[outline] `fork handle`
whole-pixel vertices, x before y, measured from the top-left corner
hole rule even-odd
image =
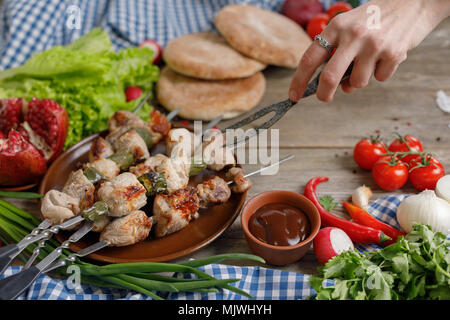
[[[11,258],[12,255],[13,257],[20,251],[17,245],[13,244],[11,244],[1,248],[0,255],[0,275],[4,272],[7,267],[11,264],[14,258]]]
[[[313,80],[309,82],[305,91],[303,95],[303,98],[312,95],[316,93],[318,88],[320,77],[322,72],[319,72]],[[341,83],[349,78],[352,72],[353,66],[353,62],[352,62],[347,69],[342,78],[340,82],[342,82]]]

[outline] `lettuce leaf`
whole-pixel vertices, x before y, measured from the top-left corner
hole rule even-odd
[[[97,27],[87,34],[67,46],[56,46],[48,50],[35,55],[22,66],[0,72],[0,98],[17,97],[23,97],[29,101],[32,97],[53,99],[68,111],[70,124],[65,146],[70,146],[89,135],[107,128],[107,120],[116,110],[133,110],[139,101],[126,102],[124,91],[127,86],[140,86],[144,93],[152,89],[158,79],[159,73],[158,67],[151,64],[154,53],[148,48],[127,48],[115,54],[107,34]],[[147,119],[152,106],[146,105],[138,114]]]

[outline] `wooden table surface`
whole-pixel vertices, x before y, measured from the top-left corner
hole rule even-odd
[[[256,176],[252,178],[254,185],[248,194],[248,199],[259,193],[269,190],[278,189],[289,190],[303,193],[306,182],[311,178],[317,176],[326,176],[330,178],[329,182],[320,185],[317,191],[321,194],[329,194],[338,200],[347,199],[355,188],[363,184],[373,189],[375,198],[386,194],[374,184],[369,172],[359,169],[353,160],[352,153],[353,146],[363,137],[379,133],[390,140],[394,131],[415,136],[421,139],[426,150],[434,153],[446,167],[450,169],[450,114],[445,114],[436,106],[436,94],[439,89],[450,95],[450,19],[447,19],[415,49],[410,52],[407,60],[403,63],[390,81],[383,83],[372,80],[368,87],[348,95],[339,90],[331,103],[323,103],[312,97],[303,100],[273,127],[279,129],[280,147],[280,157],[294,153],[295,158],[281,165],[278,174],[271,176]],[[228,253],[250,253],[238,218],[223,235],[207,247],[180,260],[203,257],[215,254]],[[293,70],[271,67],[264,71],[267,82],[267,88],[259,107],[265,106],[286,99]],[[287,266],[275,268],[304,273],[314,273],[318,264],[311,250],[302,260]],[[14,203],[32,212],[37,213],[37,206],[19,200]],[[409,184],[395,192],[402,193],[416,192]],[[345,216],[340,206],[333,212]],[[247,171],[254,170],[256,166],[245,166]],[[225,122],[218,127],[225,127],[229,122]],[[248,262],[236,262],[248,266]],[[236,263],[232,260],[225,263]]]

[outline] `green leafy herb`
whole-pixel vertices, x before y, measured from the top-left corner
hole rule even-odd
[[[152,89],[153,85],[158,80],[159,68],[151,63],[154,53],[148,48],[128,48],[115,53],[108,35],[99,28],[94,29],[67,46],[55,46],[50,49],[37,54],[28,60],[24,65],[0,72],[0,98],[23,97],[29,101],[32,97],[53,99],[66,109],[69,115],[70,123],[65,145],[69,146],[77,142],[84,137],[107,128],[107,120],[116,110],[133,110],[140,100],[126,102],[124,90],[129,86],[139,86],[145,93]],[[150,105],[146,105],[139,111],[139,116],[148,121]]]
[[[330,195],[326,195],[319,198],[319,201],[324,208],[328,211],[330,211],[336,207],[338,203],[334,201],[334,198]]]
[[[413,231],[405,237],[399,237],[396,243],[384,248],[362,254],[355,250],[346,251],[330,260],[325,266],[319,268],[319,275],[310,277],[309,283],[317,292],[316,299],[323,300],[345,299],[366,300],[431,299],[450,300],[450,253],[449,249],[450,243],[442,233],[434,233],[429,226],[415,224]],[[332,286],[323,286],[325,278],[335,281]]]

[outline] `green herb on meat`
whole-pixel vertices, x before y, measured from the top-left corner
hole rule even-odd
[[[334,198],[330,195],[326,195],[319,198],[319,200],[320,204],[326,209],[324,210],[330,211],[336,207],[338,203],[334,201]]]
[[[316,299],[321,300],[350,299],[367,300],[431,299],[450,300],[450,253],[449,249],[450,243],[443,234],[438,232],[434,233],[429,226],[414,224],[414,230],[405,237],[399,237],[396,243],[381,249],[361,254],[355,250],[344,252],[331,260],[324,266],[319,268],[319,275],[310,277],[310,284],[317,292]],[[323,286],[324,279],[330,279],[335,282],[332,286]]]
[[[140,100],[126,102],[124,90],[129,86],[138,86],[145,92],[151,90],[159,75],[159,69],[151,63],[154,53],[148,48],[128,48],[115,53],[107,34],[97,27],[67,46],[57,46],[37,54],[28,60],[24,65],[0,72],[0,98],[21,97],[29,100],[33,97],[53,99],[68,111],[70,122],[68,134],[65,145],[67,147],[77,142],[88,135],[106,129],[108,119],[116,110],[133,110]],[[144,120],[148,119],[151,106],[145,105],[138,113]]]

